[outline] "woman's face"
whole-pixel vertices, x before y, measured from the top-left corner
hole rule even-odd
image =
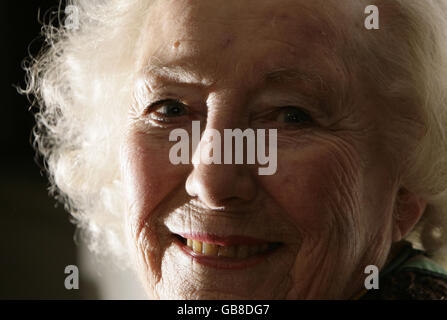
[[[364,84],[355,81],[342,60],[339,43],[348,42],[348,28],[361,28],[350,22],[350,17],[357,14],[363,17],[363,10],[348,13],[341,9],[323,13],[320,2],[303,0],[156,1],[142,36],[138,62],[137,98],[129,113],[129,129],[122,155],[124,176],[127,188],[127,231],[140,276],[151,298],[215,299],[254,299],[349,298],[363,287],[366,265],[383,266],[393,239],[393,206],[397,188],[387,158],[380,150],[376,119],[380,112]],[[178,142],[169,140],[170,131],[180,127],[191,133],[193,120],[200,121],[201,129],[214,129],[223,134],[223,129],[277,129],[277,169],[273,175],[258,175],[259,164],[172,164],[169,157],[170,148]],[[340,23],[334,26],[327,23],[330,14],[330,20]],[[349,32],[372,32],[365,29],[356,29]],[[210,141],[202,138],[199,145],[204,146]],[[196,241],[191,250],[187,239]]]

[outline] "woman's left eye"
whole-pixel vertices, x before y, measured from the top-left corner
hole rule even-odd
[[[277,116],[276,121],[281,122],[294,124],[295,123],[301,124],[312,123],[313,121],[312,117],[305,111],[297,107],[292,107],[286,106],[288,107],[282,107],[280,111],[278,112]]]

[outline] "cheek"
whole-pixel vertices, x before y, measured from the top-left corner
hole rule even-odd
[[[359,164],[354,154],[335,144],[320,143],[308,145],[300,148],[278,148],[278,169],[275,175],[261,177],[262,185],[288,216],[287,218],[303,233],[315,237],[334,227],[346,227],[356,222],[352,220],[357,218],[360,193],[359,184],[361,178]]]
[[[133,206],[132,213],[137,216],[131,217],[141,222],[152,218],[151,215],[163,199],[164,199],[180,185],[184,183],[187,172],[183,166],[176,166],[172,164],[169,159],[169,150],[171,146],[167,137],[163,142],[158,139],[152,139],[144,134],[136,134],[129,139],[125,149],[126,149],[124,176],[126,183],[128,203]]]

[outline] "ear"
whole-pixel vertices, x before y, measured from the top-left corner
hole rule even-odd
[[[413,228],[417,223],[421,217],[425,209],[427,204],[425,200],[421,197],[413,193],[405,188],[400,188],[397,194],[393,223],[393,242],[399,241],[407,235]]]

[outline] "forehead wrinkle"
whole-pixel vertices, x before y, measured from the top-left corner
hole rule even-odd
[[[298,35],[301,34],[299,43],[309,40],[326,45],[318,48],[319,53],[336,54],[334,40],[340,38],[334,36],[339,34],[338,28],[334,28],[334,20],[339,21],[328,14],[327,6],[333,9],[334,3],[323,1],[316,1],[321,4],[315,7],[311,7],[306,3],[295,3],[291,2],[287,5],[276,6],[272,4],[272,7],[267,10],[260,10],[256,11],[260,17],[256,16],[250,17],[254,13],[250,11],[245,15],[233,17],[227,15],[221,16],[225,11],[223,10],[215,12],[215,16],[206,19],[207,23],[213,24],[217,21],[227,26],[238,20],[249,21],[261,19],[266,20],[263,27],[257,30],[260,32],[265,29],[276,28],[279,24],[283,25],[282,31],[278,30],[273,34],[284,36],[281,39],[268,39],[287,45],[291,48],[289,53],[293,55],[295,53],[303,55],[303,49],[309,48],[309,45],[304,46],[295,44],[294,40],[297,35],[295,31],[299,31]],[[210,76],[210,69],[215,71],[211,76],[224,72],[228,72],[221,59],[215,62],[215,68],[204,69],[204,61],[193,61],[190,66],[183,68],[176,66],[172,68],[165,66],[162,69],[158,64],[156,68],[147,68],[152,70],[147,74],[154,74],[158,79],[181,83],[198,83],[207,85],[211,85],[219,79],[219,82],[226,80],[214,76],[210,79],[204,79],[203,75]],[[211,42],[219,44],[220,53],[222,53],[222,47],[228,48],[228,43],[241,39],[240,33],[247,34],[239,29],[230,31],[224,27],[225,32],[222,41],[216,41],[217,34],[211,35],[214,37],[200,40],[194,37],[191,40],[182,33],[172,39],[181,39],[183,45],[187,43],[191,45],[196,54],[199,50],[194,44],[198,46],[200,42],[209,44]],[[199,22],[205,20],[199,13],[201,7],[200,3],[208,5],[208,2],[196,2],[194,6],[192,2],[186,1],[181,7],[180,13],[189,19],[194,27],[193,30],[197,30]],[[244,85],[247,86],[247,80],[252,75],[241,67],[236,73],[246,77]],[[292,77],[285,77],[283,82],[297,80]],[[309,49],[309,57],[313,57],[315,48]],[[301,12],[305,16],[298,19],[296,15]],[[258,40],[264,41],[267,39],[254,39],[251,32],[251,41]],[[320,82],[319,86],[325,86],[320,76]],[[201,64],[199,69],[195,69],[194,65],[198,66],[197,62]],[[204,70],[202,76],[196,71]],[[235,53],[224,50],[228,55]],[[237,69],[238,60],[235,64],[231,63]],[[204,48],[206,49],[214,46],[209,45]],[[218,70],[217,66],[221,66],[222,70]],[[291,22],[297,29],[291,27]],[[245,13],[241,9],[239,14]],[[212,31],[209,27],[204,29]],[[266,61],[262,59],[262,65]],[[189,57],[190,61],[194,57]],[[207,64],[211,62],[207,59]],[[194,33],[194,36],[200,36]],[[188,6],[188,10],[184,9]],[[249,26],[254,27],[250,23]],[[285,36],[285,33],[290,36]]]

